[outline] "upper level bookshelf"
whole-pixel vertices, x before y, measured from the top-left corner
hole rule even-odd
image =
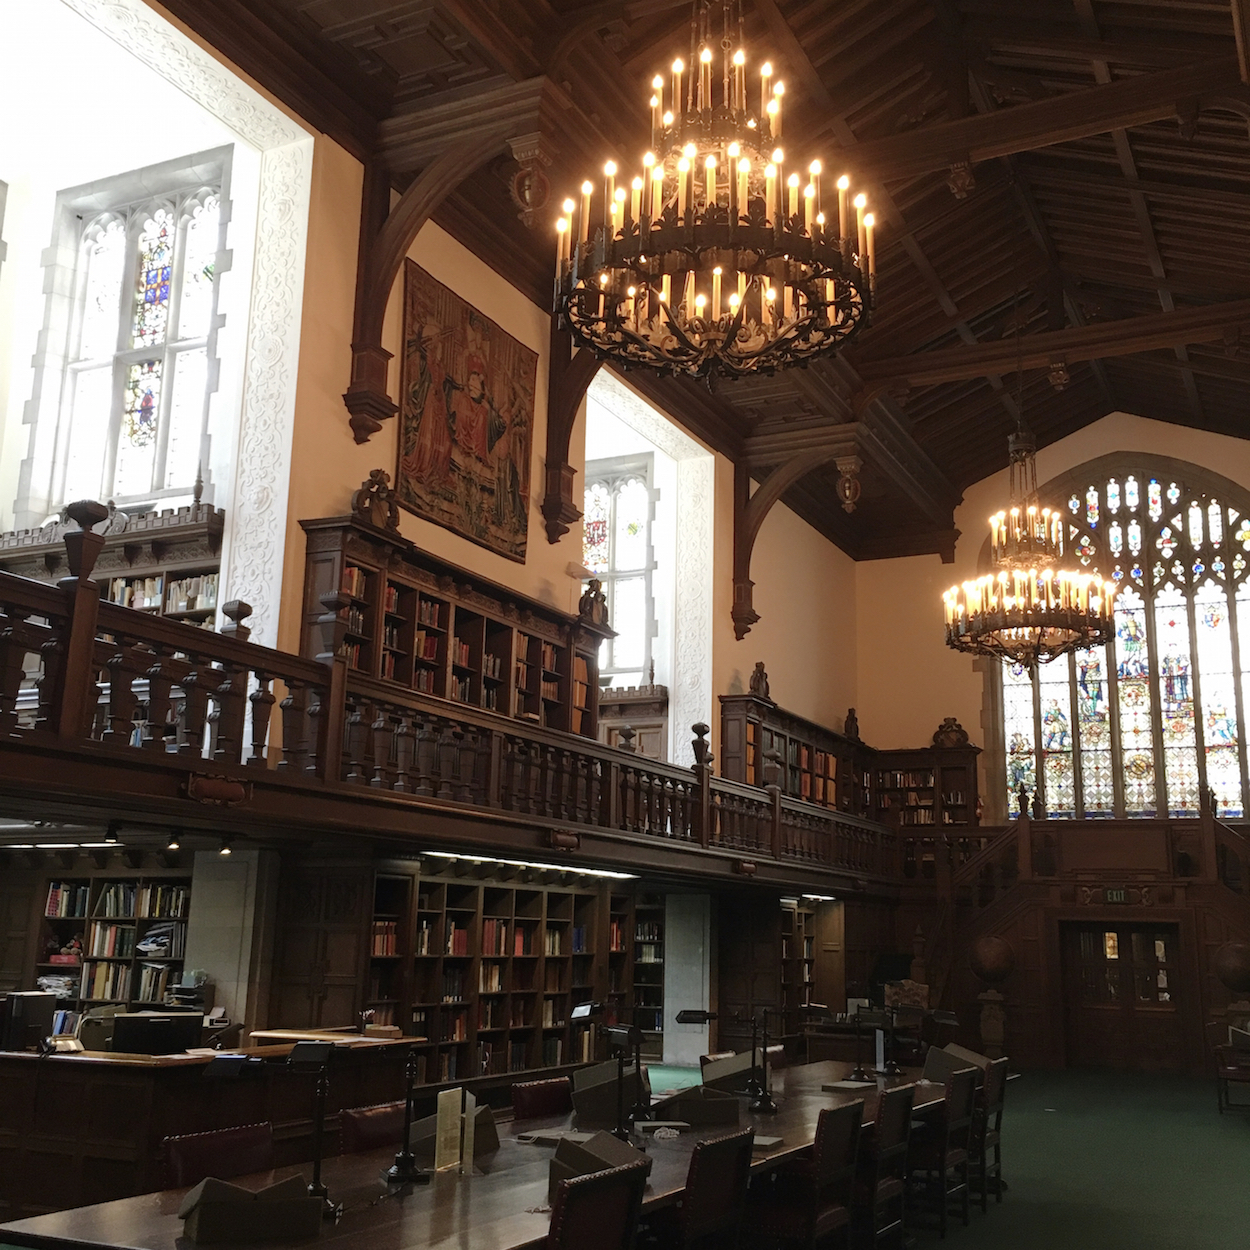
[[[922,832],[931,826],[966,826],[979,824],[977,764],[978,749],[952,719],[938,728],[929,747],[903,750],[883,750],[871,747],[855,736],[840,734],[781,709],[765,695],[753,694],[721,696],[722,725],[721,764],[724,777],[750,784],[766,785],[775,766],[776,780],[783,793],[819,805],[846,811],[903,829]]]
[[[598,736],[598,646],[612,631],[585,618],[561,612],[424,552],[394,531],[379,529],[352,516],[300,522],[308,536],[302,650],[311,657],[325,652],[324,618],[337,612],[342,652],[352,670],[425,694],[592,738]]]

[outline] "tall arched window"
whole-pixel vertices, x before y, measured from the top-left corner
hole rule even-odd
[[[1068,551],[1084,567],[1116,582],[1115,629],[1110,644],[1042,665],[1034,676],[1019,667],[1002,667],[1002,716],[1009,812],[1018,810],[1020,788],[1039,793],[1050,817],[1196,816],[1203,791],[1212,790],[1222,815],[1243,816],[1249,797],[1245,725],[1250,688],[1250,492],[1195,466],[1159,457],[1124,453],[1100,458],[1048,484],[1040,493],[1052,506],[1061,501],[1068,519]]]

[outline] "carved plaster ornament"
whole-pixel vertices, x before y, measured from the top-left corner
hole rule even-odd
[[[836,488],[837,494],[845,512],[850,513],[855,511],[856,504],[861,494],[862,487],[858,476],[863,466],[863,461],[859,456],[839,457],[835,462],[840,475]]]
[[[1061,391],[1071,382],[1070,373],[1065,361],[1056,361],[1051,363],[1048,375],[1048,379],[1054,390]]]
[[[954,717],[946,717],[935,732],[932,740],[935,747],[959,747],[968,745],[970,740],[968,734]]]
[[[509,140],[509,146],[520,167],[508,183],[511,197],[520,211],[517,215],[528,228],[534,228],[540,220],[540,215],[550,200],[550,183],[544,171],[551,163],[551,158],[544,149],[542,132],[534,132]]]
[[[948,188],[956,199],[962,200],[967,198],[976,185],[976,180],[969,161],[965,160],[954,163],[950,168],[947,183]]]

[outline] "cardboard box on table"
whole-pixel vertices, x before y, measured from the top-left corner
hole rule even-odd
[[[683,1090],[654,1104],[652,1114],[655,1119],[670,1121],[684,1121],[696,1129],[717,1126],[739,1126],[741,1105],[737,1096],[704,1086]]]
[[[574,1071],[572,1099],[578,1127],[613,1127],[617,1124],[618,1104],[627,1114],[637,1100],[638,1089],[634,1064],[625,1065],[623,1097],[617,1100],[618,1064],[614,1060]],[[643,1098],[649,1105],[651,1092],[647,1072],[644,1066],[642,1076]]]

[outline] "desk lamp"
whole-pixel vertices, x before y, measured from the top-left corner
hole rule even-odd
[[[762,1006],[760,1010],[762,1017],[762,1045],[761,1060],[762,1084],[760,1091],[750,1104],[750,1110],[759,1113],[774,1114],[779,1110],[771,1095],[769,1087],[768,1050],[768,1018],[770,1014],[781,1015],[778,1010]]]
[[[418,1058],[415,1047],[410,1045],[407,1052],[405,1072],[406,1086],[404,1121],[400,1150],[396,1154],[394,1162],[385,1174],[388,1184],[416,1183],[429,1184],[429,1177],[418,1168],[411,1146],[410,1136],[412,1123]]]
[[[308,1195],[322,1200],[324,1218],[335,1219],[341,1214],[341,1205],[333,1203],[321,1178],[321,1171],[324,1141],[324,1126],[328,1088],[328,1066],[335,1044],[330,1041],[305,1040],[294,1043],[287,1061],[291,1071],[316,1073],[314,1104],[314,1144],[313,1177],[307,1188]]]
[[[632,1026],[607,1026],[604,1031],[607,1044],[616,1049],[618,1065],[617,1082],[617,1123],[612,1132],[618,1139],[628,1142],[630,1138],[624,1104],[625,1058],[632,1049],[637,1056],[640,1052],[643,1035],[641,1029]],[[641,1088],[641,1069],[640,1063],[636,1070],[636,1078]]]

